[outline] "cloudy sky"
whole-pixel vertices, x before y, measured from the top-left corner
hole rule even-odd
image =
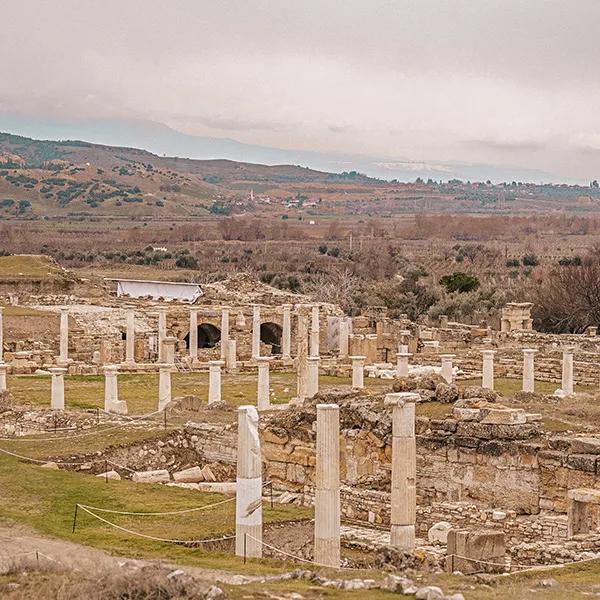
[[[428,163],[451,161],[537,169],[566,180],[600,178],[600,0],[292,0],[101,0],[5,0],[1,3],[0,66],[0,115],[17,115],[34,120],[151,120],[188,134],[231,138],[248,143],[305,150],[360,153],[384,158],[390,162],[408,160]]]

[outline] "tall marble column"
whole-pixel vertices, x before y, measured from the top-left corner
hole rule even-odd
[[[534,392],[535,386],[534,363],[534,357],[537,350],[535,349],[523,349],[523,369],[522,390],[525,392]]]
[[[64,375],[68,370],[65,368],[56,367],[49,369],[52,377],[51,382],[51,409],[56,410],[64,410],[65,403],[64,398]]]
[[[352,362],[352,388],[357,389],[364,389],[364,369],[366,357],[364,356],[351,356],[350,358]]]
[[[159,364],[159,371],[158,410],[160,411],[164,410],[171,401],[172,397],[171,380],[171,371],[173,367],[172,364]]]
[[[339,459],[340,455],[339,406],[335,404],[317,404],[316,434],[316,474],[314,544],[314,563],[339,568],[340,562],[340,472]]]
[[[60,335],[59,358],[59,364],[68,365],[68,352],[69,330],[69,307],[62,307],[60,310]]]
[[[120,414],[127,414],[128,411],[126,402],[118,399],[118,385],[117,381],[118,365],[107,365],[103,367],[105,378],[105,411]]]
[[[167,335],[167,317],[166,308],[160,306],[158,309],[158,362],[166,363],[164,356],[163,342]]]
[[[396,355],[397,362],[396,365],[396,376],[404,378],[408,377],[409,373],[409,359],[412,354],[408,352],[397,352]]]
[[[297,399],[301,404],[307,396],[308,376],[308,314],[306,305],[300,305],[297,309]]]
[[[229,339],[227,344],[226,365],[227,370],[234,373],[237,369],[237,343],[235,339]]]
[[[177,341],[179,340],[175,337],[168,336],[163,338],[161,346],[162,350],[163,364],[168,364],[173,366],[175,363],[175,352]]]
[[[413,549],[415,542],[416,498],[416,453],[415,430],[415,402],[419,400],[418,394],[407,392],[386,394],[385,405],[392,407],[392,455],[391,510],[391,529],[390,542],[392,546],[407,550]]]
[[[575,348],[574,346],[568,346],[563,349],[562,366],[562,383],[561,387],[564,392],[569,395],[573,394],[574,389],[573,366],[573,355]]]
[[[7,391],[7,366],[4,362],[0,362],[0,393],[3,392]]]
[[[189,356],[193,365],[198,362],[198,308],[191,308],[190,311],[189,339]]]
[[[3,324],[4,312],[4,307],[0,306],[0,362],[3,362],[3,334],[4,328]]]
[[[349,351],[349,325],[346,316],[339,321],[339,358],[347,358]]]
[[[229,339],[230,308],[224,305],[221,309],[221,330],[220,347],[220,351],[221,359],[225,360],[227,356],[227,347]]]
[[[260,357],[257,359],[258,363],[257,399],[257,407],[259,411],[270,409],[270,388],[269,365],[272,357]]]
[[[221,368],[225,362],[218,360],[209,361],[209,377],[208,400],[208,404],[221,401]]]
[[[135,364],[135,310],[131,307],[126,307],[126,335],[125,358],[125,362],[127,365],[131,365]]]
[[[258,412],[254,406],[241,406],[238,410],[238,437],[237,460],[236,495],[236,527],[235,552],[237,556],[256,557],[262,557],[262,467],[260,441],[258,429]]]
[[[307,359],[307,374],[306,397],[311,398],[317,394],[319,390],[319,375],[320,357],[316,356],[309,356]]]
[[[495,350],[482,350],[483,363],[482,364],[482,387],[492,390],[494,389],[494,360]]]
[[[282,307],[283,311],[282,326],[282,356],[283,360],[290,360],[291,356],[291,316],[292,304],[284,304]]]
[[[319,356],[320,319],[319,305],[313,305],[311,309],[310,342],[310,356]]]
[[[257,305],[253,305],[252,326],[252,358],[257,359],[260,355],[260,336],[261,314],[261,308]]]
[[[450,385],[453,381],[453,358],[456,356],[453,354],[440,354],[441,364],[441,377]]]

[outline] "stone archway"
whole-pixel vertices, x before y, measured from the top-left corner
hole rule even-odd
[[[263,322],[260,327],[260,342],[271,346],[271,355],[281,354],[282,332],[281,326],[273,322]]]
[[[206,349],[213,348],[221,341],[221,332],[219,328],[209,323],[200,323],[197,328],[198,349]],[[190,345],[189,338],[189,333],[184,337],[188,350]]]

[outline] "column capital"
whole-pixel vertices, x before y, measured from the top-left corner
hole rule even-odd
[[[403,406],[408,403],[415,403],[420,401],[420,396],[418,393],[410,392],[398,392],[394,393],[389,393],[385,395],[384,402],[384,406]]]

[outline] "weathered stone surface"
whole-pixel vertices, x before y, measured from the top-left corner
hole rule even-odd
[[[173,473],[173,477],[174,481],[184,483],[196,483],[204,481],[204,475],[201,467],[195,466],[184,470],[175,472]]]
[[[430,543],[436,543],[446,544],[447,542],[448,533],[452,528],[452,524],[446,521],[442,521],[434,524],[428,531],[428,539]]]
[[[501,395],[496,391],[478,386],[466,386],[462,393],[462,397],[465,399],[483,399],[488,402],[496,402]]]
[[[444,403],[454,403],[459,397],[459,392],[458,387],[454,384],[449,384],[441,382],[442,383],[438,383],[435,389],[435,397],[436,401]]]
[[[132,477],[132,481],[140,483],[164,483],[170,481],[169,471],[163,469],[148,471],[139,472],[135,472]]]
[[[492,408],[486,407],[481,409],[481,415],[480,422],[488,424],[504,424],[508,425],[523,424],[527,422],[525,411],[522,409],[513,409],[501,407],[497,408]]]
[[[524,439],[535,436],[539,433],[539,427],[535,424],[528,423],[508,425],[504,424],[484,423],[460,422],[457,429],[457,434],[468,437],[472,437],[484,439]]]
[[[117,472],[113,470],[107,472],[96,475],[96,477],[101,478],[113,480],[121,480],[121,477],[118,472]]]

